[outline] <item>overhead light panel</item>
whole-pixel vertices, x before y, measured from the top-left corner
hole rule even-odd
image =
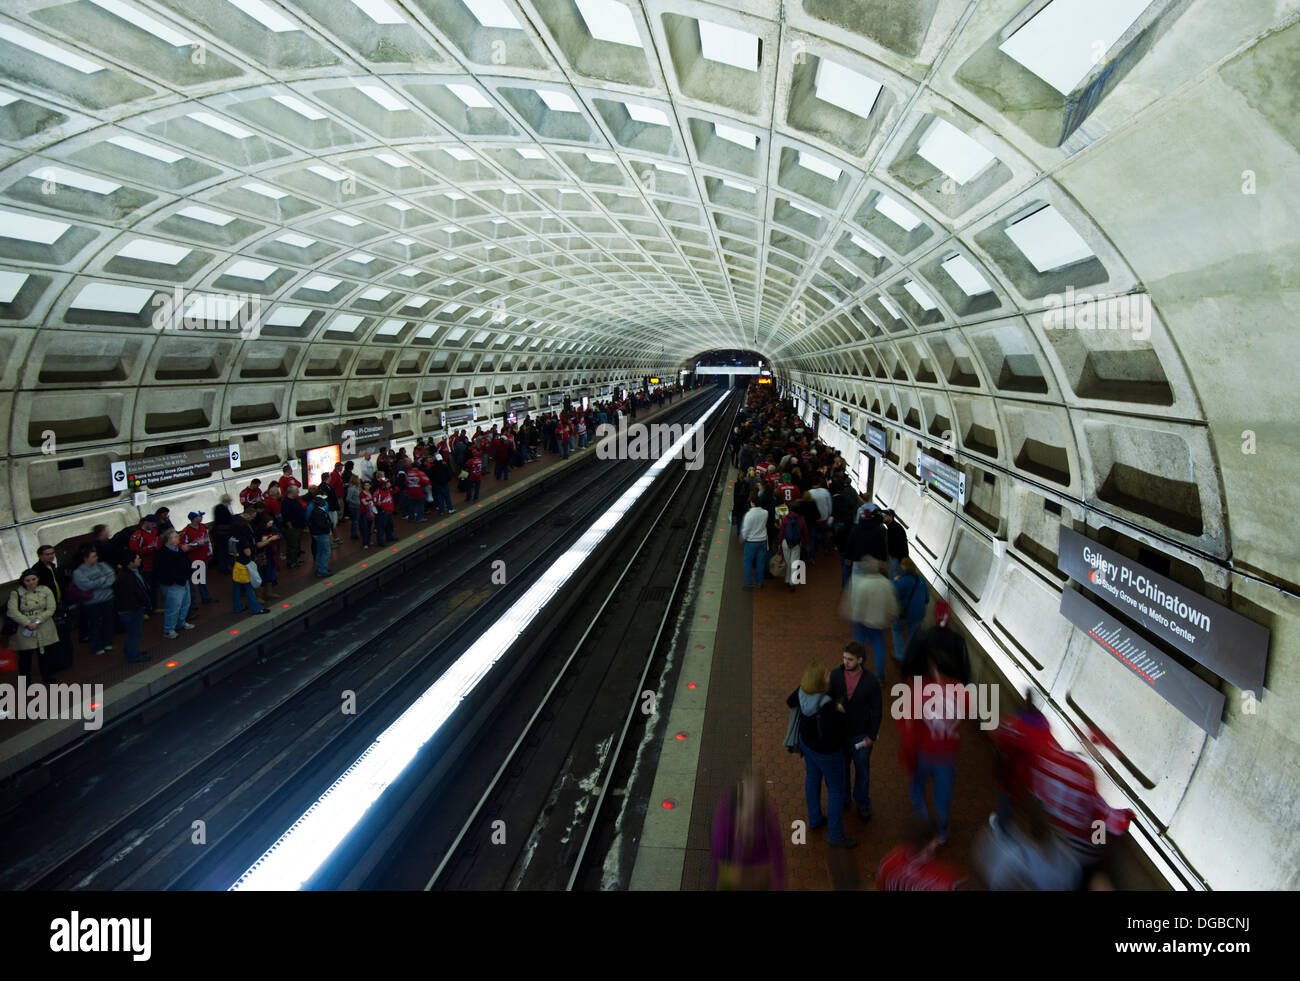
[[[29,278],[29,274],[4,271],[0,271],[0,303],[5,304],[12,303]]]
[[[297,25],[282,14],[274,7],[259,0],[227,0],[230,4],[234,6],[269,30],[278,33],[293,31],[301,29]]]
[[[1089,75],[1098,62],[1097,51],[1107,52],[1151,5],[1151,0],[1054,0],[1008,38],[998,48],[1047,83],[1062,95],[1067,96]]]
[[[321,164],[308,167],[309,171],[325,179],[335,183],[341,182],[347,179],[347,175],[337,169]]]
[[[468,108],[490,108],[492,104],[475,86],[460,83],[447,83],[446,88]]]
[[[936,118],[919,144],[917,154],[960,184],[965,184],[986,169],[995,159],[994,155],[976,141],[954,126],[944,120]]]
[[[386,152],[375,154],[375,158],[392,168],[399,169],[411,166],[410,162],[403,159],[392,153]]]
[[[941,263],[941,267],[967,296],[973,297],[991,292],[991,287],[981,274],[968,259],[960,254],[955,254]]]
[[[258,182],[251,182],[246,184],[242,185],[243,189],[248,191],[273,200],[278,200],[287,196],[286,192],[280,191],[265,184]]]
[[[1006,228],[1006,234],[1040,274],[1078,262],[1095,256],[1081,236],[1056,209],[1049,205],[1013,223]]]
[[[358,252],[348,256],[348,260],[359,264],[366,265],[375,260],[376,257],[368,253],[362,252]]]
[[[306,248],[316,244],[316,240],[300,234],[290,232],[277,237],[276,241],[292,246],[300,248]]]
[[[351,2],[376,24],[387,25],[402,24],[406,23],[406,19],[384,0],[351,0]]]
[[[130,6],[120,0],[89,0],[95,5],[117,17],[128,24],[142,29],[173,47],[186,47],[194,43],[194,39],[172,28],[153,17],[140,8]]]
[[[724,124],[714,123],[716,136],[750,150],[755,150],[758,142],[758,136]]]
[[[355,227],[360,225],[364,222],[352,216],[342,213],[338,213],[330,216],[330,220],[349,227]]]
[[[625,103],[628,114],[635,121],[654,125],[669,126],[669,116],[658,108],[629,103]]]
[[[700,19],[698,23],[703,58],[753,72],[758,70],[760,39],[756,36],[740,30]]]
[[[362,324],[365,318],[357,315],[346,314],[337,316],[329,325],[328,330],[333,332],[354,333]]]
[[[850,242],[858,248],[866,252],[875,258],[880,258],[881,252],[873,245],[863,238],[855,234],[849,234]]]
[[[233,221],[235,217],[201,206],[189,206],[179,210],[177,214],[184,217],[220,227],[223,227]]]
[[[538,89],[537,93],[549,110],[560,112],[580,112],[579,107],[570,95],[564,92],[546,89]]]
[[[372,302],[379,302],[391,295],[393,291],[380,286],[375,286],[367,289],[360,294],[360,299]]]
[[[326,114],[316,109],[302,100],[290,95],[275,95],[273,100],[308,120],[315,121],[327,118]]]
[[[191,254],[191,249],[166,243],[143,239],[136,239],[118,251],[116,257],[175,266]]]
[[[483,27],[499,29],[522,30],[521,26],[512,12],[502,0],[460,0]]]
[[[624,4],[610,0],[576,0],[576,4],[589,32],[595,39],[639,48],[643,46],[635,24],[631,10]]]
[[[0,23],[0,40],[22,47],[34,54],[86,75],[94,74],[104,70],[104,66],[70,51],[59,47],[39,37],[8,23]]]
[[[909,280],[903,284],[905,289],[912,297],[925,311],[937,310],[937,302],[920,285],[913,280]]]
[[[833,181],[838,181],[843,173],[842,169],[823,159],[797,150],[796,159],[799,166],[825,177]]]
[[[152,297],[153,291],[149,289],[106,283],[90,283],[84,287],[69,306],[74,309],[84,309],[105,312],[129,314],[139,314]]]
[[[408,110],[409,107],[384,87],[373,85],[357,85],[359,91],[387,111],[396,112]]]
[[[814,83],[814,94],[816,98],[862,118],[869,118],[882,88],[881,84],[836,62],[821,57],[816,71]]]
[[[149,157],[164,163],[171,164],[184,159],[183,155],[129,135],[119,135],[108,138],[107,142],[132,152]]]
[[[534,160],[543,158],[547,155],[540,148],[528,146],[514,148],[518,155],[526,159],[530,159]]]
[[[50,181],[56,184],[85,190],[98,195],[108,195],[121,188],[121,184],[53,166],[45,166],[29,173],[30,178],[42,181]]]
[[[325,293],[333,291],[342,281],[336,278],[320,275],[316,275],[303,284],[304,289]]]
[[[240,260],[233,264],[225,271],[226,275],[263,282],[278,270],[275,266],[250,260]]]
[[[187,113],[188,118],[208,127],[240,140],[252,137],[255,133],[228,120],[209,112],[203,111]]]
[[[474,153],[462,147],[456,146],[445,146],[441,148],[444,152],[458,161],[464,162],[475,159]]]
[[[875,203],[875,210],[906,231],[910,231],[921,224],[921,220],[893,199],[887,195],[881,194]]]
[[[884,308],[890,313],[892,317],[900,321],[905,319],[900,308],[896,305],[892,299],[881,292],[878,296],[879,301]]]

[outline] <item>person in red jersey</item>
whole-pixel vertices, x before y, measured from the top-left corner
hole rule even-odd
[[[969,689],[940,673],[932,657],[927,661],[927,676],[916,676],[911,681],[905,712],[897,719],[900,737],[900,759],[909,777],[909,792],[914,812],[919,818],[928,818],[925,788],[933,776],[937,824],[937,843],[946,844],[949,834],[949,819],[960,739],[960,721],[975,717],[975,708]]]
[[[998,754],[996,778],[999,794],[995,821],[1005,826],[1011,819],[1014,806],[1031,793],[1033,770],[1038,758],[1054,740],[1051,735],[1046,717],[1035,706],[1031,692],[1024,711],[1017,712],[1004,719],[992,738]]]
[[[239,498],[241,505],[246,507],[253,504],[260,503],[263,499],[263,493],[261,487],[261,482],[259,478],[254,478],[246,488],[240,491]]]
[[[283,468],[282,475],[278,481],[282,499],[288,497],[289,486],[298,487],[301,493],[302,483],[292,475],[292,465],[286,464]]]
[[[191,564],[197,561],[203,563],[204,575],[195,583],[191,575],[191,584],[195,595],[192,601],[192,606],[197,606],[201,602],[205,604],[215,603],[216,599],[210,595],[206,582],[206,571],[212,555],[211,538],[207,527],[202,521],[205,512],[191,511],[188,516],[188,523],[180,529],[181,550]]]
[[[425,520],[424,514],[426,499],[426,488],[431,487],[431,482],[427,474],[421,469],[413,465],[407,469],[405,485],[406,509],[406,517],[408,521],[421,522]]]
[[[466,462],[466,468],[468,472],[466,491],[466,503],[478,500],[482,480],[483,470],[482,456],[478,449],[474,449]]]
[[[798,487],[791,479],[789,473],[781,475],[775,489],[778,504],[783,504],[788,507],[801,497],[801,493]]]
[[[877,873],[876,884],[878,891],[955,891],[961,884],[964,878],[956,867],[936,857],[938,842],[934,835],[933,825],[925,819],[914,818],[909,822],[906,840],[883,857]]]
[[[388,542],[397,540],[394,530],[394,518],[395,504],[393,494],[386,480],[381,478],[373,492],[373,501],[376,511],[375,537],[377,546],[382,546]]]
[[[1042,804],[1048,819],[1067,844],[1081,866],[1086,870],[1100,863],[1107,835],[1124,834],[1134,814],[1130,809],[1116,809],[1107,804],[1097,791],[1095,776],[1089,764],[1082,758],[1066,751],[1049,735],[1050,743],[1043,744],[1033,766],[1030,781],[1031,792]]]
[[[154,577],[154,560],[161,543],[156,533],[157,519],[153,513],[142,517],[139,527],[131,535],[128,541],[128,550],[141,555],[141,565],[140,570],[150,594],[150,601],[153,605],[145,612],[147,616],[150,609],[155,613],[164,612],[158,604],[158,587]]]

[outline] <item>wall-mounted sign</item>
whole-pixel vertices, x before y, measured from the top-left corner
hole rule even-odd
[[[546,402],[547,406],[559,405],[563,404],[565,398],[563,394],[548,394]]]
[[[946,464],[925,453],[919,453],[917,467],[923,484],[928,487],[934,487],[958,503],[964,505],[966,501],[966,476],[964,471]]]
[[[601,386],[599,392],[600,396],[609,396],[612,391],[612,386],[606,385],[605,386]]]
[[[1153,634],[1181,650],[1235,686],[1261,697],[1270,637],[1270,630],[1170,579],[1152,571],[1113,550],[1100,545],[1063,525],[1060,530],[1058,567],[1071,578],[1103,598]]]
[[[839,409],[837,420],[839,426],[846,430],[851,430],[851,413],[846,409]]]
[[[240,449],[234,443],[173,454],[110,463],[110,477],[113,491],[134,490],[140,486],[157,487],[210,476],[213,470],[238,469],[241,465]]]
[[[660,378],[656,377],[651,377],[649,380],[650,384],[660,384]]]
[[[387,449],[392,438],[394,429],[392,421],[383,421],[360,424],[337,424],[332,427],[331,440],[343,447],[344,456],[353,454],[362,455],[367,452],[376,452],[382,449]],[[355,449],[348,448],[355,445]]]
[[[591,390],[588,388],[584,388],[577,391],[576,396],[579,399],[586,398],[590,398],[591,394]]]
[[[759,385],[768,385],[772,384],[772,379],[769,377],[760,377],[756,380]]]
[[[1225,701],[1224,695],[1184,668],[1134,631],[1127,627],[1075,590],[1066,587],[1062,595],[1060,611],[1073,625],[1084,631],[1111,656],[1125,664],[1128,669],[1158,694],[1211,736],[1218,735]]]
[[[882,429],[869,423],[865,427],[863,435],[864,440],[869,448],[882,456],[886,455],[888,446],[888,434]]]
[[[516,412],[528,410],[530,402],[529,399],[524,397],[514,397],[506,400],[505,406],[507,410]]]
[[[821,401],[820,412],[823,418],[829,418],[831,411],[831,405],[829,401]]]
[[[454,409],[443,410],[440,414],[440,428],[445,429],[452,427],[460,426],[477,419],[477,407],[462,407]]]

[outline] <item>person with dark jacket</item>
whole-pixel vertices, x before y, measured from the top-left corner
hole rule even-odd
[[[813,830],[829,822],[828,843],[833,847],[856,848],[857,842],[844,836],[843,811],[847,796],[847,783],[843,755],[843,745],[847,735],[847,716],[844,707],[835,703],[828,694],[830,673],[821,662],[810,662],[804,670],[800,685],[787,699],[787,706],[799,709],[799,745],[806,764],[805,791],[808,814],[808,829]],[[828,792],[827,816],[823,818],[820,805],[821,784],[824,779]]]
[[[56,601],[56,611],[52,619],[59,638],[51,650],[50,655],[55,671],[65,670],[73,664],[73,648],[67,590],[70,575],[57,566],[55,549],[48,545],[38,546],[38,562],[34,568],[42,585],[49,589]]]
[[[257,513],[249,506],[239,516],[232,516],[227,537],[233,542],[233,550],[234,554],[231,558],[231,562],[241,562],[245,564],[256,564],[256,541],[251,523]]]
[[[941,674],[954,679],[962,684],[969,684],[971,675],[970,664],[966,643],[962,635],[950,628],[951,606],[944,600],[938,600],[935,605],[935,623],[933,627],[915,632],[908,644],[903,659],[902,671],[905,679],[927,673],[927,658],[933,658]]]
[[[873,505],[866,505],[858,513],[857,523],[849,537],[848,550],[848,559],[855,564],[855,571],[864,571],[866,567],[862,564],[868,559],[873,559],[883,563],[887,558],[885,530]]]
[[[895,513],[891,507],[880,511],[884,525],[888,558],[890,579],[895,579],[901,574],[901,561],[909,557],[907,532],[904,527],[896,520]]]
[[[737,478],[734,485],[733,504],[731,519],[739,537],[741,533],[741,525],[744,517],[749,508],[749,500],[754,478],[752,474],[743,472]]]
[[[139,649],[145,612],[152,607],[149,591],[141,572],[141,557],[136,553],[127,553],[124,564],[114,583],[114,594],[118,616],[124,627],[126,635],[124,653],[127,662],[136,663],[150,660],[150,656]]]
[[[455,513],[453,508],[449,485],[454,476],[451,466],[441,453],[435,453],[434,461],[429,474],[432,489],[434,506],[440,513],[451,514]]]
[[[869,820],[871,815],[870,778],[870,758],[882,721],[882,696],[878,678],[863,665],[864,649],[860,643],[853,640],[844,646],[841,666],[830,673],[830,697],[839,705],[844,707],[847,725],[847,738],[843,749],[846,783],[851,763],[856,768],[856,777],[852,782],[852,796],[862,820]]]
[[[179,534],[173,530],[167,532],[155,557],[155,578],[161,590],[164,603],[163,637],[174,640],[179,636],[178,629],[189,630],[196,626],[187,620],[190,604],[189,580],[191,569],[187,556],[179,549]]]
[[[233,515],[227,503],[227,499],[223,498],[213,509],[213,518],[210,529],[213,546],[213,558],[218,571],[229,574],[232,564],[228,543],[231,535]]]
[[[286,543],[287,568],[294,569],[302,564],[302,535],[307,526],[305,506],[302,501],[297,487],[291,487],[281,506],[281,515],[284,526],[284,532]]]

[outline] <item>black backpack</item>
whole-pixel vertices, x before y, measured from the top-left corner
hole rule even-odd
[[[802,531],[798,519],[792,511],[788,518],[785,533],[785,541],[792,546],[797,546],[801,544],[802,540]]]
[[[323,535],[331,532],[333,527],[327,507],[317,502],[308,519],[308,529],[314,535]]]

